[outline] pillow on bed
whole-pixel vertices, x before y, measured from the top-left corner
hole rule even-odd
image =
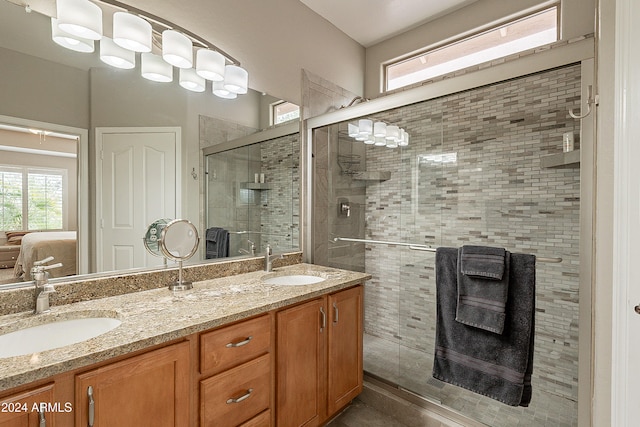
[[[21,245],[21,243],[23,236],[29,233],[28,231],[16,231],[14,232],[5,232],[7,239],[7,245]]]

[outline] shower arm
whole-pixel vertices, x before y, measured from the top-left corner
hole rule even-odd
[[[341,241],[361,243],[380,244],[396,246],[405,246],[412,250],[424,251],[429,252],[436,252],[437,248],[434,248],[428,245],[420,244],[386,241],[363,239],[336,237],[332,240],[335,242]],[[559,263],[563,261],[563,259],[559,257],[540,257],[536,256],[536,262],[553,263]]]

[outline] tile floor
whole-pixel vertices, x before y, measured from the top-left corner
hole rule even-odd
[[[365,426],[370,427],[408,427],[408,426],[360,401],[355,399],[351,405],[336,418],[329,423],[326,427],[361,427]]]
[[[486,425],[493,427],[577,427],[577,402],[547,393],[537,392],[534,384],[534,393],[531,405],[527,408],[508,406],[494,400],[436,380],[431,377],[433,355],[403,347],[400,349],[397,343],[365,334],[364,343],[364,364],[365,371],[391,382],[402,386],[406,389]],[[354,413],[364,412],[365,408],[361,408]]]

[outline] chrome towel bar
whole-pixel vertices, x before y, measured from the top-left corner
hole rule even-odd
[[[405,246],[412,250],[424,251],[429,252],[436,252],[437,247],[436,249],[428,245],[412,243],[398,242],[376,240],[362,239],[350,238],[336,237],[332,240],[335,242],[341,241],[361,243],[378,244],[400,246]],[[536,256],[536,261],[540,262],[549,263],[559,263],[563,261],[563,259],[559,257],[540,257]]]

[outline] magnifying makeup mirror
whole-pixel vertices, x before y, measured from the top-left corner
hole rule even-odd
[[[183,281],[183,261],[192,257],[197,251],[199,243],[199,236],[196,228],[190,221],[182,219],[158,219],[149,225],[143,239],[145,247],[152,255],[169,259],[178,262],[179,266],[179,274],[178,281],[169,285],[169,289],[175,291],[192,289],[192,283]]]

